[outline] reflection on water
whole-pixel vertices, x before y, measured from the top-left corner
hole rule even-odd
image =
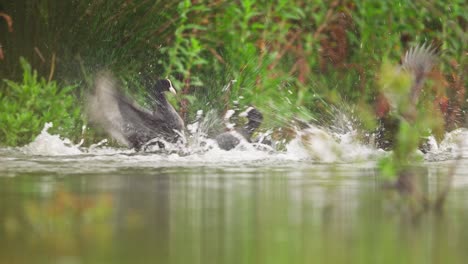
[[[303,163],[262,166],[255,165],[215,167],[211,166],[191,166],[143,167],[126,165],[114,170],[101,170],[84,156],[50,160],[46,158],[20,157],[13,159],[2,158],[0,173],[0,263],[462,263],[467,258],[468,224],[468,189],[463,184],[452,190],[443,214],[428,213],[418,218],[412,217],[403,199],[395,193],[383,190],[374,169],[367,165],[343,164],[335,166]],[[432,164],[423,179],[426,192],[436,193],[443,180],[446,164]],[[59,169],[74,166],[78,160],[83,170]],[[458,178],[468,178],[467,172],[459,172]],[[31,166],[25,170],[29,161]]]

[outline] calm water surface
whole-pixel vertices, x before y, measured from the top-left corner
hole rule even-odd
[[[55,157],[26,155],[14,150],[1,150],[0,155],[0,263],[259,263],[467,263],[468,253],[468,159],[462,160],[452,183],[453,187],[441,214],[431,212],[416,216],[412,211],[411,203],[396,193],[382,188],[382,182],[372,162],[333,165],[283,159],[266,158],[253,161],[229,160],[229,153],[219,162],[210,162],[210,157],[184,158],[171,156],[126,154],[84,155]],[[446,183],[446,174],[453,161],[428,163],[421,178],[424,193],[434,197]]]

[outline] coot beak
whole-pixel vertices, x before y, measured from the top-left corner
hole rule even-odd
[[[250,106],[251,107],[249,107],[243,112],[238,115],[241,117],[247,117],[249,112],[253,110],[254,108]]]
[[[170,86],[169,89],[170,92],[174,94],[177,94],[175,89],[173,88],[175,87]]]
[[[166,78],[166,79],[169,83],[170,87],[169,85],[169,91],[174,94],[177,94],[175,89],[172,85],[172,81],[171,83],[170,79]]]

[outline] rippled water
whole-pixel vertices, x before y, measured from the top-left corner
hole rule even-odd
[[[417,214],[418,205],[395,192],[382,187],[384,182],[375,168],[375,161],[383,152],[344,141],[336,142],[348,156],[342,154],[334,160],[320,160],[304,142],[293,141],[285,151],[277,152],[247,147],[228,152],[214,148],[204,152],[184,154],[143,154],[127,150],[102,147],[81,148],[45,132],[26,148],[0,149],[0,263],[464,263],[468,256],[468,152],[464,149],[453,178],[452,187],[443,211]],[[420,176],[422,190],[428,197],[435,198],[448,182],[447,173],[455,165],[454,156],[458,145],[451,143],[456,138],[466,139],[466,131],[458,131],[447,136],[447,140],[437,149],[425,156],[427,160]]]

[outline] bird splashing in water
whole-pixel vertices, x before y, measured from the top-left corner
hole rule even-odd
[[[152,109],[147,109],[139,105],[132,99],[126,96],[119,90],[117,82],[109,72],[101,73],[96,77],[94,91],[88,98],[88,104],[87,111],[91,122],[96,124],[101,127],[113,138],[121,144],[139,150],[146,146],[149,141],[154,141],[154,139],[161,139],[156,141],[160,147],[164,147],[164,141],[174,143],[183,138],[184,123],[173,107],[167,100],[164,94],[166,92],[176,93],[171,81],[167,79],[159,80],[149,89]]]

